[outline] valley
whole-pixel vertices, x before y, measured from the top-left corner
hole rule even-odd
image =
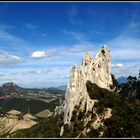
[[[15,133],[17,130],[29,128],[38,123],[41,118],[46,118],[52,115],[56,106],[59,106],[64,99],[64,95],[65,91],[54,88],[42,89],[26,89],[18,86],[14,83],[4,83],[0,88],[0,127],[0,136],[4,137],[8,137],[11,133]]]

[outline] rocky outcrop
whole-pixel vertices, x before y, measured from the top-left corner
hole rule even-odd
[[[16,110],[12,110],[8,112],[2,117],[1,115],[0,120],[0,137],[1,135],[10,134],[16,132],[18,130],[25,129],[29,128],[38,123],[37,120],[37,118],[36,117],[31,115],[32,114],[28,114],[22,115],[22,112]]]
[[[89,51],[85,56],[82,61],[82,63],[79,67],[73,66],[70,72],[70,78],[65,95],[65,99],[64,103],[60,106],[58,108],[55,112],[59,112],[59,115],[63,110],[64,115],[63,122],[64,124],[65,125],[61,127],[60,136],[62,136],[65,132],[65,128],[64,126],[69,126],[72,130],[74,126],[72,121],[73,119],[74,112],[77,111],[76,116],[82,112],[84,117],[85,118],[82,118],[83,125],[86,126],[90,121],[92,121],[91,125],[94,129],[98,129],[100,126],[104,126],[102,120],[104,120],[112,116],[111,111],[113,110],[109,108],[105,108],[106,111],[105,111],[100,114],[96,113],[96,107],[94,107],[95,103],[99,100],[92,98],[92,94],[96,93],[98,91],[93,91],[97,89],[87,89],[88,87],[91,88],[96,88],[93,86],[89,87],[91,82],[91,85],[94,84],[101,89],[106,89],[107,91],[111,91],[115,89],[111,72],[111,60],[110,51],[107,45],[103,45],[103,46],[97,53],[94,59],[93,60]],[[83,131],[79,133],[78,137],[82,134],[90,132],[90,128],[88,128],[84,127]],[[96,115],[95,119],[92,119],[93,115]],[[102,131],[100,135],[104,135]],[[63,105],[63,109],[62,108]]]
[[[50,117],[50,115],[51,117],[53,113],[51,112],[47,109],[44,110],[36,114],[37,117],[46,118]]]
[[[67,86],[67,90],[65,95],[64,112],[64,124],[69,123],[70,123],[72,117],[72,113],[75,107],[78,106],[80,110],[80,111],[84,112],[93,111],[94,113],[94,103],[98,101],[97,100],[91,99],[87,91],[86,83],[89,81],[92,83],[94,83],[100,87],[103,88],[110,90],[112,90],[111,88],[113,84],[112,80],[111,71],[111,60],[110,51],[107,45],[104,45],[97,53],[94,59],[93,60],[89,52],[86,54],[82,61],[82,63],[80,66],[80,67],[73,66],[70,72],[70,80]]]

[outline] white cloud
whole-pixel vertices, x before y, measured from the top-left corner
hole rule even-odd
[[[120,63],[116,64],[112,64],[112,67],[115,68],[120,68],[124,67],[124,65]]]
[[[114,38],[109,42],[110,45],[117,49],[122,49],[120,48],[124,49],[128,48],[126,49],[131,49],[136,48],[134,49],[139,49],[139,44],[140,42],[139,35],[137,35],[136,31],[138,31],[139,30],[140,32],[140,23],[132,21],[133,22],[128,23],[128,24],[124,29],[121,34]]]
[[[15,55],[13,55],[6,53],[0,53],[0,64],[15,64],[20,63],[24,60],[20,57]]]
[[[0,76],[5,76],[6,74],[2,72],[0,72]]]
[[[48,53],[45,51],[34,51],[33,53],[32,51],[31,58],[37,58],[38,59],[48,57]]]
[[[66,53],[68,52],[75,53],[86,53],[88,51],[93,51],[94,48],[95,50],[96,46],[94,44],[90,43],[78,43],[80,44],[75,44],[71,46],[66,48],[65,46],[64,50]]]
[[[32,71],[28,71],[25,73],[32,74],[46,74],[52,71],[53,70],[30,70]]]
[[[9,76],[13,75],[14,76],[19,74],[21,72],[12,72],[8,74],[10,75]]]
[[[7,30],[10,29],[14,29],[14,26],[2,25],[0,23],[0,51],[6,51],[10,53],[13,52],[18,54],[19,52],[20,54],[23,53],[21,54],[25,53],[27,54],[29,50],[29,46],[30,47],[32,46],[25,40],[19,37],[14,35]]]
[[[4,30],[6,29],[0,29],[0,40],[3,41],[7,41],[13,43],[23,43],[24,41],[24,40],[15,36],[11,34],[6,31]]]
[[[69,75],[65,76],[62,75],[57,77],[60,79],[61,79],[65,80],[70,78],[70,76]]]
[[[39,58],[44,58],[53,57],[53,60],[57,59],[56,61],[59,63],[58,61],[61,59],[62,64],[65,60],[65,62],[71,61],[68,59],[72,59],[70,60],[75,61],[73,58],[73,55],[75,59],[76,57],[76,59],[81,57],[89,51],[93,51],[93,54],[97,48],[93,43],[87,42],[82,42],[84,43],[79,43],[66,46],[53,46],[49,47],[52,48],[47,50],[47,51],[44,50],[40,51],[36,51],[32,52],[30,57],[32,58],[41,59]],[[41,63],[43,62],[44,63],[43,59],[41,62]],[[49,63],[48,61],[47,63]],[[65,58],[67,59],[64,59]],[[52,64],[52,61],[51,62]]]

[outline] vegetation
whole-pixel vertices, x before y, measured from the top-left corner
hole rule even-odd
[[[27,113],[28,111],[28,106],[30,110],[30,113],[34,114],[33,115],[45,109],[49,109],[50,111],[54,111],[54,110],[57,104],[58,106],[60,102],[59,99],[53,101],[49,103],[44,102],[44,101],[32,99],[28,100],[30,99],[20,98],[12,98],[8,99],[0,99],[0,108],[1,106],[0,112],[6,113],[7,112],[13,109],[18,110],[24,113]]]
[[[112,109],[112,117],[104,121],[105,126],[104,130],[104,134],[103,137],[111,137],[115,138],[126,137],[140,137],[140,110],[140,81],[136,79],[136,77],[129,76],[127,80],[129,81],[125,84],[124,83],[119,85],[118,84],[119,92],[115,92],[109,91],[105,89],[99,88],[97,85],[93,84],[89,81],[87,83],[87,88],[89,95],[91,98],[92,99],[98,99],[98,102],[94,104],[96,105],[93,107],[97,108],[96,113],[101,113],[104,109],[108,107]],[[90,137],[95,137],[100,132],[97,130],[92,130],[94,131],[91,130],[90,134],[89,132]],[[117,84],[117,82],[114,83]]]
[[[77,137],[78,136],[80,132],[84,130],[84,125],[83,118],[84,118],[86,114],[80,111],[79,113],[79,108],[80,107],[76,106],[73,112],[73,114],[71,120],[72,123],[70,124],[65,124],[64,127],[64,133],[62,137],[65,138],[66,137],[70,138],[71,137]]]
[[[52,138],[60,137],[59,136],[61,127],[63,124],[62,118],[63,120],[62,114],[60,115],[54,116],[47,118],[40,118],[40,119],[38,124],[29,129],[17,131],[16,134],[13,134],[9,137],[14,138],[49,138],[47,137]]]
[[[138,79],[135,77],[129,76],[127,79],[127,83],[125,83],[118,85],[118,86],[120,90],[120,92],[119,92],[122,97],[123,95],[123,98],[128,99],[126,100],[131,101],[136,99],[140,99],[140,80],[136,80]]]

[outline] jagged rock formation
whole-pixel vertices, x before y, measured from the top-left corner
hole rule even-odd
[[[77,66],[72,67],[71,71],[70,72],[70,80],[67,86],[67,90],[65,95],[64,110],[64,124],[70,124],[71,122],[72,117],[74,109],[78,106],[79,112],[87,112],[89,111],[95,113],[94,104],[99,100],[91,99],[88,92],[87,91],[87,86],[86,86],[88,81],[95,84],[101,88],[103,88],[111,91],[112,89],[113,91],[113,82],[111,72],[111,60],[110,51],[107,45],[104,45],[98,52],[93,60],[89,52],[86,54],[82,61],[82,65],[79,66],[81,67],[75,67]],[[95,123],[94,127],[96,128],[97,121],[100,126],[99,122],[101,122],[97,119],[94,123]],[[64,128],[62,127],[61,129],[60,136],[63,135]],[[108,111],[111,112],[110,109],[108,109],[107,114],[103,115],[106,116],[108,113]],[[87,122],[90,120],[89,118]],[[110,114],[109,117],[111,116]]]
[[[70,80],[68,84],[67,89],[65,96],[64,123],[65,124],[70,122],[74,108],[77,104],[78,107],[80,104],[80,109],[83,110],[85,109],[86,112],[93,109],[94,103],[97,101],[90,99],[90,98],[87,92],[86,83],[88,81],[90,81],[95,84],[102,88],[105,88],[109,90],[113,90],[111,89],[113,82],[112,83],[111,70],[111,58],[109,48],[106,46],[108,45],[104,45],[98,52],[93,60],[89,52],[86,55],[83,59],[82,61],[82,65],[78,68],[75,66],[71,69],[70,76]]]

